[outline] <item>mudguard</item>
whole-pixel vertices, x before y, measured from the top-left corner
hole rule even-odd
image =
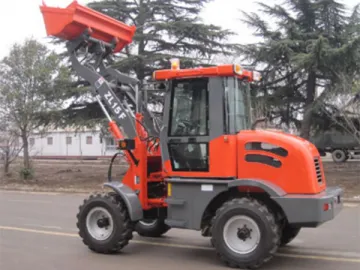
[[[113,181],[115,182],[108,182],[103,185],[106,187],[108,187],[115,191],[124,201],[127,207],[131,221],[137,221],[142,219],[143,217],[143,210],[139,199],[135,192],[130,188],[122,183],[117,181]]]
[[[239,180],[234,180],[228,183],[228,187],[230,188],[235,187],[247,186],[252,187],[256,187],[260,188],[270,195],[272,197],[281,197],[285,195],[287,193],[278,186],[268,181],[266,181],[258,179],[237,179]]]
[[[257,179],[216,180],[210,179],[192,179],[170,178],[165,180],[171,185],[171,194],[166,200],[168,207],[168,215],[166,222],[169,226],[179,228],[200,230],[202,221],[207,209],[218,197],[221,194],[228,191],[232,188],[241,186],[254,187],[259,187],[267,193],[273,198],[278,198],[286,195],[286,193],[279,187],[270,182]]]

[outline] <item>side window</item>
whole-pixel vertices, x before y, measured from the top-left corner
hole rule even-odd
[[[245,108],[244,89],[240,87],[242,83],[238,82],[238,87],[235,87],[234,92],[234,101],[235,109],[234,107],[235,121],[236,131],[239,131],[246,128],[246,115]],[[237,82],[237,80],[234,81]]]
[[[236,133],[242,130],[249,128],[250,122],[250,112],[248,106],[249,106],[249,102],[247,94],[248,94],[248,84],[234,78],[229,77],[225,79],[225,92],[227,100],[228,105],[227,109],[227,113],[229,116],[229,133]]]
[[[192,79],[193,80],[187,80],[174,82],[172,106],[172,111],[170,127],[170,136],[204,136],[208,135],[208,79],[200,79],[196,80]]]
[[[208,171],[209,169],[208,151],[209,153],[208,143],[171,143],[167,146],[169,146],[169,151],[171,158],[172,167],[173,171]]]

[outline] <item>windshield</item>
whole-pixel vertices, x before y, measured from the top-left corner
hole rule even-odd
[[[249,129],[251,125],[250,102],[250,86],[248,82],[232,77],[228,77],[224,79],[225,83],[225,92],[226,102],[225,107],[227,118],[226,120],[227,124],[227,131],[231,134],[237,133],[242,130]]]

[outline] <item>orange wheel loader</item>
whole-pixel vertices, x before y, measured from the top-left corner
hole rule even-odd
[[[106,192],[89,196],[80,207],[77,217],[77,227],[84,244],[93,251],[100,253],[115,253],[127,246],[135,231],[145,237],[159,237],[172,228],[197,230],[205,237],[209,237],[216,253],[228,266],[252,269],[258,268],[271,259],[280,247],[292,241],[303,227],[315,227],[333,219],[341,211],[343,190],[337,187],[327,187],[319,151],[308,141],[288,133],[254,129],[250,115],[251,106],[249,95],[250,83],[259,79],[259,74],[234,64],[188,69],[181,69],[178,61],[172,61],[171,68],[153,72],[154,83],[164,86],[165,97],[162,120],[158,121],[147,108],[138,86],[138,80],[105,65],[108,56],[121,50],[132,41],[136,28],[125,24],[79,4],[75,1],[65,8],[48,7],[44,4],[40,7],[48,35],[65,40],[72,65],[77,74],[91,84],[93,93],[109,122],[109,131],[116,140],[119,151],[125,154],[129,167],[123,178],[116,181],[111,179],[111,167],[116,156],[111,160],[108,180],[104,185]],[[82,62],[78,59],[82,52],[92,55],[92,61]]]

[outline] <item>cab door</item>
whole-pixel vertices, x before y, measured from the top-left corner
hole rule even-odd
[[[193,172],[209,172],[209,166],[209,107],[208,78],[199,78],[188,80],[177,80],[173,82],[169,124],[168,137],[167,141],[171,164],[172,171]]]
[[[171,91],[166,99],[164,111],[169,113],[164,115],[164,123],[168,123],[167,127],[163,130],[161,136],[163,163],[166,171],[169,176],[180,177],[213,178],[235,177],[236,173],[236,138],[230,138],[224,131],[224,83],[223,78],[219,77],[201,78],[177,79],[172,81]]]

